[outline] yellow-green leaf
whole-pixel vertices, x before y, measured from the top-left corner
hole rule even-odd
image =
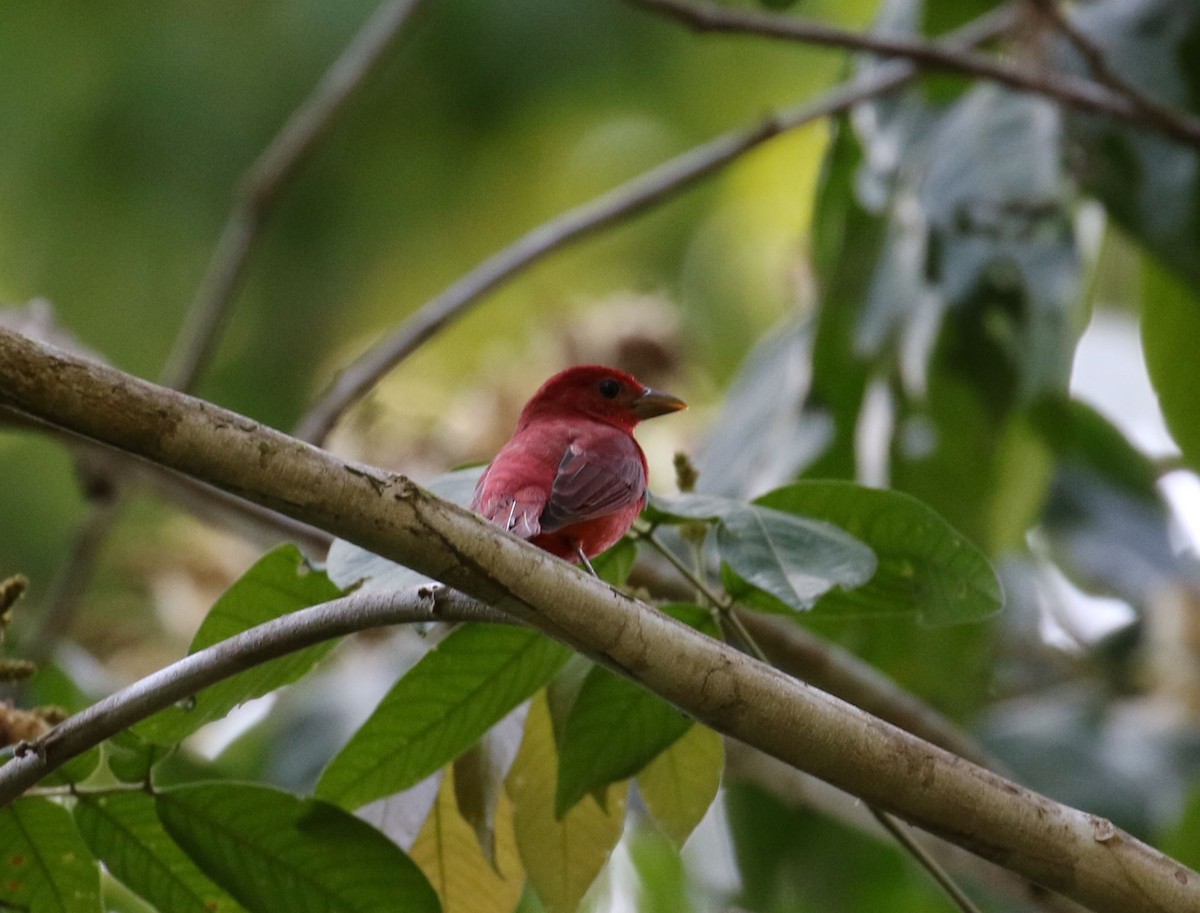
[[[652,761],[637,777],[639,793],[654,818],[669,838],[678,845],[682,845],[705,814],[716,796],[724,766],[724,750],[722,738],[715,731],[695,723],[686,734]]]
[[[538,695],[532,702],[520,751],[507,780],[507,790],[514,806],[514,826],[518,851],[531,884],[548,913],[573,913],[586,892],[602,869],[623,832],[628,781],[607,787],[603,809],[591,795],[578,803],[560,820],[555,817],[555,799],[558,761],[548,706],[544,695]]]
[[[436,801],[410,852],[410,857],[429,879],[441,901],[443,913],[508,913],[516,907],[522,894],[525,878],[515,843],[512,807],[507,796],[500,794],[494,807],[493,827],[495,866],[483,855],[474,828],[460,815],[456,801],[452,765],[445,771]]]

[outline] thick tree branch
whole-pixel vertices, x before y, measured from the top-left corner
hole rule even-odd
[[[772,665],[815,687],[972,762],[1001,773],[1006,773],[1002,764],[969,735],[935,708],[904,689],[869,663],[842,647],[785,618],[734,607],[733,611],[746,631],[761,648]],[[657,597],[679,601],[693,601],[697,591],[682,578],[666,573],[652,564],[640,561],[634,566],[628,582],[634,588],[643,587]]]
[[[742,623],[761,646],[773,665],[863,710],[968,760],[997,772],[1004,773],[1003,765],[965,732],[928,704],[906,691],[877,669],[843,648],[822,639],[805,629],[778,617],[744,610],[736,610]]]
[[[309,97],[295,111],[244,176],[225,225],[161,378],[164,385],[189,390],[212,356],[236,290],[267,215],[350,98],[388,52],[425,0],[385,0],[321,79]]]
[[[820,45],[907,59],[924,68],[958,73],[995,82],[1054,100],[1079,110],[1104,115],[1149,128],[1200,150],[1200,119],[1178,114],[1156,105],[1147,106],[1143,99],[1116,92],[1095,81],[1049,70],[1029,68],[943,44],[895,36],[848,31],[811,20],[750,9],[724,7],[697,0],[627,0],[637,6],[674,19],[698,31],[747,34],[772,39]]]
[[[544,632],[637,681],[703,723],[1103,913],[1151,909],[1183,913],[1200,909],[1200,876],[1102,819],[1064,806],[923,741],[691,629],[457,507],[438,500],[403,477],[342,460],[232,412],[69,355],[0,328],[0,403],[194,476],[312,524],[434,578]],[[29,756],[8,762],[19,769]]]
[[[0,406],[0,418],[7,424],[57,437],[81,465],[99,464],[105,482],[115,481],[117,477],[125,483],[141,483],[157,492],[163,499],[179,503],[201,520],[230,528],[251,541],[267,546],[286,540],[298,545],[310,556],[323,556],[333,539],[328,533],[142,458],[97,442],[12,409]],[[109,496],[107,505],[98,506],[96,510],[111,510],[121,492]],[[69,560],[66,567],[75,567],[75,560]]]
[[[898,87],[918,75],[916,64],[899,60],[877,68],[830,91],[821,98],[772,115],[757,126],[724,134],[540,225],[489,258],[418,309],[390,335],[379,342],[340,372],[329,388],[296,427],[296,437],[318,444],[324,441],[342,414],[404,358],[492,291],[547,256],[610,225],[617,224],[672,198],[774,137],[849,108]],[[995,37],[1011,25],[1014,17],[1006,10],[983,16],[946,37],[945,47],[966,48]]]

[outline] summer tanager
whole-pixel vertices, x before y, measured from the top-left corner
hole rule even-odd
[[[588,559],[612,546],[626,533],[645,505],[648,473],[646,459],[631,432],[641,420],[684,409],[687,405],[676,397],[650,389],[626,373],[605,366],[589,365],[570,368],[548,379],[523,408],[515,432],[486,469],[475,490],[471,508],[495,524],[561,558],[589,564]]]

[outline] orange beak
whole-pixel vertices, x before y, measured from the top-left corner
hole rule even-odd
[[[631,405],[631,409],[638,419],[642,420],[686,409],[688,404],[676,397],[653,389],[647,388]]]

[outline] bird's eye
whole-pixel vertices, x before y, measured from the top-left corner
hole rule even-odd
[[[621,388],[619,382],[614,379],[609,378],[600,382],[598,386],[599,391],[604,398],[612,399],[616,398],[620,392]]]

